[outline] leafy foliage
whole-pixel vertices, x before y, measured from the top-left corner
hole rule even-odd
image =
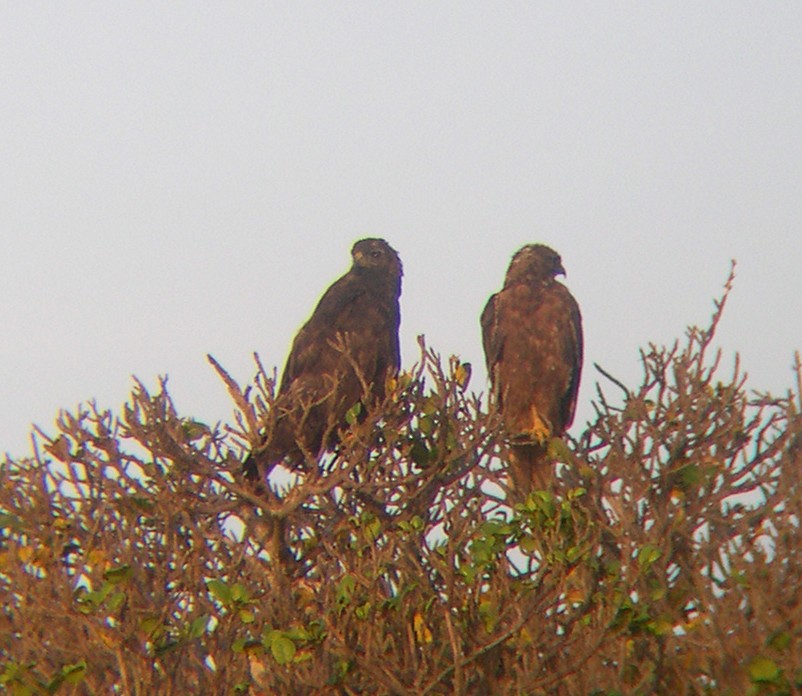
[[[0,464],[0,686],[11,694],[57,693],[584,694],[792,694],[802,688],[801,598],[802,432],[799,359],[795,395],[748,394],[739,363],[723,378],[719,354],[709,355],[726,292],[708,329],[690,328],[683,342],[642,351],[643,383],[615,401],[599,385],[593,421],[577,441],[553,444],[558,474],[549,490],[534,491],[519,505],[506,504],[505,447],[494,410],[468,391],[469,369],[454,357],[445,364],[424,345],[416,369],[397,377],[380,409],[353,412],[338,454],[325,457],[313,472],[291,474],[262,496],[241,481],[240,467],[274,401],[273,382],[260,364],[255,382],[244,391],[217,365],[237,406],[236,426],[212,428],[177,414],[163,380],[154,394],[138,382],[120,417],[91,404],[74,413],[62,412],[54,435],[36,431],[34,456]],[[287,548],[272,545],[277,520],[283,525]]]

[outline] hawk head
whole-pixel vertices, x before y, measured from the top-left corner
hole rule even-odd
[[[529,244],[521,248],[513,257],[507,272],[505,280],[505,285],[523,282],[539,282],[550,281],[558,275],[566,275],[560,255],[548,246],[541,244]]]
[[[402,265],[398,254],[385,240],[376,238],[366,238],[356,242],[351,251],[354,269],[363,273],[379,273],[390,278],[400,279],[402,275]]]

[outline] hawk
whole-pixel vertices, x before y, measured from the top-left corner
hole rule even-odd
[[[359,403],[366,407],[384,398],[386,379],[400,369],[399,328],[400,320],[399,299],[401,291],[402,265],[397,253],[384,239],[366,238],[355,243],[351,252],[353,262],[349,271],[328,288],[318,303],[312,315],[295,336],[282,376],[275,405],[275,417],[264,445],[256,450],[244,465],[246,477],[259,481],[274,464],[284,461],[297,468],[303,468],[310,455],[316,458],[325,450],[337,445],[339,429],[346,425],[346,414]]]
[[[564,434],[573,422],[579,386],[583,355],[583,342],[580,310],[569,290],[555,278],[565,273],[559,253],[541,243],[523,246],[513,257],[501,290],[489,298],[481,317],[481,322],[486,363],[498,410],[511,443],[510,476],[512,485],[518,494],[525,494],[532,489],[546,486],[550,478],[550,464],[547,454],[550,439]]]

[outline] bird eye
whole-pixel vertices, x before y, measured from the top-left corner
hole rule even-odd
[[[378,250],[375,250],[370,252],[370,256],[373,258],[377,258],[381,256],[382,254],[382,252]]]

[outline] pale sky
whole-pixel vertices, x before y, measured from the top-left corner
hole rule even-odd
[[[455,352],[474,364],[473,391],[486,389],[478,317],[488,296],[500,287],[510,256],[524,243],[545,241],[560,252],[584,317],[587,355],[575,433],[592,414],[596,361],[633,387],[640,382],[639,347],[681,337],[687,324],[706,324],[734,257],[739,273],[718,337],[726,356],[739,351],[752,388],[782,392],[793,386],[792,358],[802,339],[802,3],[717,2],[587,2],[89,3],[5,2],[0,10],[0,224],[3,251],[0,286],[0,453],[28,454],[31,422],[51,431],[58,411],[92,398],[119,413],[136,375],[151,387],[165,373],[180,414],[208,421],[231,420],[232,404],[204,356],[210,351],[243,384],[253,376],[252,351],[281,370],[293,336],[327,286],[349,268],[351,244],[366,235],[384,237],[399,251],[405,267],[401,332],[403,365],[416,362],[418,333],[445,356]]]

